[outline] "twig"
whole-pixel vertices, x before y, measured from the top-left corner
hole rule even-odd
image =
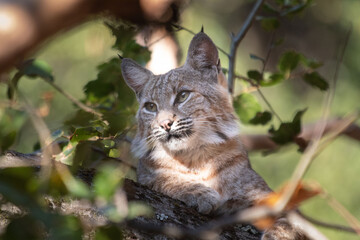
[[[358,235],[360,235],[360,222],[341,204],[333,197],[328,193],[326,192],[325,191],[322,195],[327,201],[330,206],[335,210],[345,219]]]
[[[68,93],[66,92],[62,89],[56,84],[54,82],[47,79],[44,79],[45,81],[53,87],[60,93],[65,97],[68,99],[80,108],[86,112],[88,112],[100,117],[104,116],[103,115],[95,110],[87,106],[72,96]]]
[[[347,130],[359,117],[359,113],[355,113],[343,119],[329,134],[329,135],[322,139],[316,153],[315,152],[316,156],[318,154],[324,149],[334,140],[341,134]]]
[[[263,62],[263,66],[261,71],[261,75],[263,76],[265,69],[270,57],[272,50],[274,47],[273,40],[275,36],[276,31],[273,31],[271,35],[270,39],[269,43],[270,42],[268,50],[265,58]]]
[[[28,113],[31,121],[34,127],[38,134],[40,141],[41,148],[44,149],[43,153],[41,157],[41,164],[42,166],[40,174],[41,180],[43,184],[47,183],[49,178],[50,178],[52,166],[52,152],[53,148],[48,146],[51,144],[50,139],[50,135],[51,136],[50,132],[42,118],[39,116],[37,112],[32,106],[26,98],[21,92],[21,91],[17,90],[18,96],[20,96],[23,102],[23,103],[25,109]],[[58,146],[54,146],[55,149]]]
[[[251,84],[251,86],[255,87],[261,97],[270,110],[273,114],[274,115],[275,115],[278,120],[282,123],[282,121],[280,117],[276,112],[270,103],[266,98],[260,89],[260,88],[259,84],[256,83],[251,79],[241,75],[235,75],[235,78],[241,79]]]
[[[331,229],[336,230],[353,233],[356,233],[356,229],[355,231],[353,228],[341,225],[330,223],[324,222],[313,218],[304,214],[305,213],[299,212],[298,213],[301,217],[314,224],[319,226]]]
[[[179,30],[176,31],[182,30],[186,30],[184,31],[191,33],[192,35],[196,35],[197,34],[193,31],[185,27],[181,26],[177,24],[172,23],[171,25]],[[230,57],[230,56],[226,51],[219,47],[220,46],[215,45],[218,50],[228,57]]]
[[[297,212],[290,212],[287,217],[287,218],[291,224],[295,226],[299,226],[299,227],[302,231],[309,239],[316,240],[327,240],[329,239],[325,236],[318,230],[305,219],[300,216],[299,215]]]
[[[233,92],[235,76],[235,68],[236,54],[238,46],[240,42],[244,37],[247,32],[251,26],[257,12],[262,4],[263,4],[264,0],[257,0],[256,2],[244,23],[241,29],[237,35],[232,37],[231,42],[230,53],[229,58],[229,62],[228,85],[229,91],[232,95]]]
[[[309,145],[306,149],[295,170],[283,194],[281,199],[276,203],[275,208],[280,211],[285,208],[287,204],[290,200],[297,187],[310,165],[312,161],[319,152],[318,146],[325,130],[326,124],[326,120],[329,114],[330,106],[334,96],[336,83],[340,67],[336,67],[333,82],[333,88],[330,89],[325,99],[322,117],[318,127],[319,131],[314,133],[312,140]],[[348,32],[347,37],[345,40],[344,46],[339,56],[337,65],[340,66],[348,43],[349,37],[350,32],[351,34],[351,27]],[[352,123],[350,122],[347,126],[348,126]]]
[[[337,118],[331,119],[326,121],[326,125],[323,134],[324,137],[319,148],[324,147],[326,144],[330,143],[331,139],[335,139],[339,134],[344,135],[356,141],[360,141],[360,127],[353,123],[351,124],[340,133],[335,134],[335,136],[331,137],[334,131],[338,131],[344,127],[339,128],[339,124],[340,125],[346,124],[344,118]],[[247,135],[240,135],[241,140],[246,147],[248,151],[270,150],[274,150],[281,147],[274,142],[270,139],[269,135],[265,134],[251,134]],[[314,132],[320,131],[317,129],[318,123],[314,123],[312,124],[307,124],[302,127],[302,131],[299,136],[300,138],[304,139],[307,144],[310,140]]]
[[[39,136],[40,142],[41,147],[42,145],[43,152],[41,162],[40,176],[43,184],[47,184],[52,172],[52,168],[54,167],[62,181],[67,189],[71,190],[77,181],[66,166],[57,162],[53,161],[53,158],[54,152],[60,152],[59,146],[56,144],[51,144],[51,136],[50,131],[45,123],[41,117],[37,113],[26,99],[19,90],[17,90],[18,94],[22,98],[24,102],[24,106],[26,110],[29,114],[31,120]]]
[[[257,90],[259,94],[264,101],[271,111],[282,124],[282,121],[280,117],[276,112],[270,103],[263,94],[259,87],[260,86],[257,86]]]
[[[351,24],[346,34],[346,36],[344,40],[344,44],[342,49],[340,51],[338,59],[335,70],[334,79],[334,87],[336,86],[337,78],[338,80],[338,75],[340,71],[341,64],[342,64],[345,52],[351,35],[353,26]]]

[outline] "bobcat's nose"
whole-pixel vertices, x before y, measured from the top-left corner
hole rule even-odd
[[[169,132],[174,121],[170,120],[171,119],[167,119],[162,121],[161,121],[159,125],[161,125],[159,126],[165,130],[165,131]]]

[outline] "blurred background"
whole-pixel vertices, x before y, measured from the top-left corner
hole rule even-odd
[[[318,70],[329,82],[333,80],[338,53],[345,41],[345,35],[352,24],[352,32],[346,50],[336,87],[336,92],[331,108],[331,117],[343,116],[360,108],[360,20],[359,15],[360,1],[352,0],[315,0],[300,16],[282,19],[280,28],[276,31],[275,38],[282,39],[283,43],[272,51],[266,70],[275,72],[277,62],[284,51],[293,49],[302,53],[306,56],[321,61],[324,65]],[[59,34],[48,41],[36,52],[35,57],[48,63],[53,68],[53,75],[57,84],[77,99],[84,99],[83,89],[89,80],[96,79],[98,65],[116,56],[117,52],[111,47],[116,40],[104,23],[103,19],[98,18],[64,33]],[[307,180],[317,182],[340,202],[355,216],[360,219],[360,143],[345,137],[340,137],[315,160],[306,176]],[[199,0],[190,2],[183,8],[181,16],[181,25],[197,33],[204,26],[205,31],[219,47],[229,52],[231,32],[238,33],[254,2],[247,0],[229,0],[225,2],[213,0]],[[295,78],[274,86],[262,89],[264,94],[279,115],[285,120],[291,120],[298,109],[309,108],[303,117],[304,123],[313,122],[321,118],[325,93],[315,89]],[[51,131],[61,128],[64,121],[74,115],[77,109],[70,101],[57,92],[49,85],[38,79],[21,80],[18,87],[34,106],[40,107],[51,95],[51,106],[45,120]],[[274,189],[278,189],[291,175],[301,156],[294,144],[284,147],[274,153],[265,156],[260,152],[251,152],[250,157],[253,167],[269,184]],[[261,70],[261,64],[250,57],[250,53],[265,58],[269,44],[271,34],[262,29],[256,20],[245,38],[240,44],[237,56],[236,72],[245,75],[248,70],[254,69]],[[347,224],[323,199],[315,198],[305,203],[301,208],[306,214],[328,222]],[[38,139],[35,129],[27,118],[22,118],[17,125],[22,127],[10,149],[25,153],[32,152]],[[193,35],[184,30],[176,32],[176,38],[180,46],[180,64],[184,63],[188,46]],[[331,239],[359,239],[356,235],[320,228]],[[266,133],[269,126],[261,127],[242,125],[242,132],[247,133]],[[0,83],[0,101],[6,99],[7,86]],[[228,58],[220,52],[221,63],[224,68],[228,68]],[[242,83],[235,82],[235,93],[242,92]],[[0,118],[4,117],[3,113],[4,109],[0,107]],[[259,97],[264,109],[268,108]],[[274,123],[278,124],[274,118]]]

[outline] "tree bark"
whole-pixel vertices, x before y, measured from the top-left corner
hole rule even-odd
[[[126,194],[128,201],[140,201],[151,207],[154,213],[154,217],[138,217],[120,225],[124,230],[124,239],[199,239],[209,237],[209,231],[199,232],[204,226],[208,226],[215,217],[208,215],[202,215],[193,208],[188,207],[182,202],[152,190],[129,179],[125,179],[123,189]],[[51,197],[44,197],[47,202],[50,209],[57,212],[78,216],[87,227],[86,239],[92,239],[94,234],[92,230],[99,226],[103,226],[109,223],[108,219],[97,209],[91,204],[81,200],[64,201],[60,199],[55,199]],[[218,235],[220,239],[259,240],[262,234],[252,226],[244,223],[226,227],[226,228],[216,232],[211,232],[211,236]],[[11,162],[18,166],[30,166],[39,168],[39,156],[23,154],[12,151],[0,157],[0,167],[9,167]],[[22,210],[13,205],[9,204],[0,210],[0,233],[6,230],[6,226],[12,218],[24,214]],[[88,170],[78,170],[77,176],[90,185],[96,171],[92,169]],[[203,233],[203,236],[196,234]]]

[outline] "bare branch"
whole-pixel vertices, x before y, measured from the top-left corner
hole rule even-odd
[[[235,76],[235,70],[236,54],[238,46],[241,41],[244,37],[251,26],[257,12],[261,6],[263,4],[264,0],[257,0],[253,8],[249,14],[242,27],[238,34],[231,39],[231,43],[229,59],[229,66],[228,81],[228,85],[229,91],[232,95],[233,92]]]
[[[318,230],[305,219],[300,217],[297,212],[292,212],[288,214],[287,218],[291,224],[295,225],[296,226],[300,226],[300,227],[302,231],[309,239],[316,240],[327,240],[329,239],[325,236]]]
[[[246,147],[248,151],[270,150],[274,150],[281,147],[271,140],[270,136],[266,134],[262,135],[254,135],[248,134],[250,135],[241,135],[240,137],[243,143]],[[307,143],[311,140],[311,136],[319,131],[318,127],[317,129],[318,124],[317,122],[315,123],[307,124],[302,127],[302,131],[299,136],[301,138]],[[336,134],[337,137],[340,134],[344,135],[352,139],[360,142],[360,127],[353,123],[348,126],[342,130],[342,132]],[[323,137],[330,133],[332,135],[334,131],[338,131],[340,124],[341,126],[345,118],[337,118],[335,119],[331,119],[326,121],[325,128],[323,133]]]
[[[92,113],[93,114],[99,117],[101,117],[103,116],[102,113],[98,112],[95,110],[89,107],[81,102],[65,91],[52,81],[48,80],[49,79],[44,79],[44,81],[45,81],[49,84],[65,97],[76,105],[80,108],[86,112]]]
[[[304,214],[305,213],[299,212],[298,214],[303,218],[312,223],[319,226],[335,230],[347,232],[354,233],[356,233],[356,229],[355,231],[353,228],[341,225],[330,223],[324,222],[313,218]]]
[[[360,235],[360,224],[359,220],[354,217],[345,207],[332,196],[327,192],[323,191],[325,192],[322,194],[327,201],[329,205],[345,219],[358,235]]]

